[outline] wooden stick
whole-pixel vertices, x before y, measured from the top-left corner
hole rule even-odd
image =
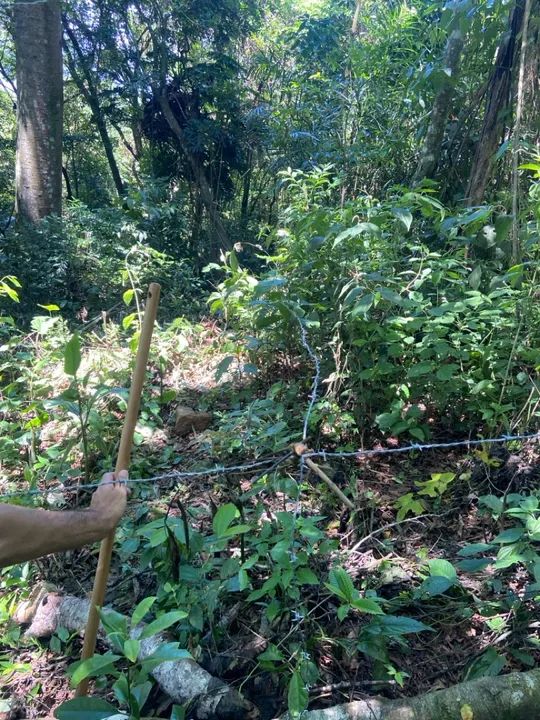
[[[160,294],[160,284],[152,283],[149,287],[144,317],[141,330],[126,412],[115,469],[116,475],[122,470],[129,470],[133,436],[137,421],[154,325],[156,317]],[[114,529],[101,543],[99,557],[92,594],[81,659],[85,660],[91,658],[94,654],[99,624],[99,617],[97,609],[103,605],[110,566],[115,534]],[[86,695],[88,691],[89,677],[78,685],[76,692],[77,697]]]
[[[309,458],[305,458],[303,461],[313,472],[325,482],[330,489],[342,502],[346,506],[351,510],[356,509],[352,502],[324,472],[324,471]],[[309,449],[301,443],[297,443],[294,447],[294,451],[298,456],[302,456]]]

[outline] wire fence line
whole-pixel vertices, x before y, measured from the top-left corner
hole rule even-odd
[[[320,450],[314,451],[309,450],[299,456],[299,478],[298,483],[300,491],[306,470],[305,459],[310,458],[320,458],[324,460],[331,458],[357,458],[389,455],[427,450],[477,446],[516,441],[540,440],[540,432],[510,435],[506,434],[496,437],[444,441],[428,443],[413,443],[400,447],[365,449],[341,452]],[[263,469],[262,474],[275,471],[294,454],[290,448],[282,450],[284,454],[232,466],[216,465],[203,469],[191,471],[171,471],[147,478],[130,478],[126,481],[128,485],[153,484],[165,480],[180,480],[241,473],[253,469]],[[302,432],[302,442],[307,441],[311,416],[319,394],[321,371],[321,360],[309,342],[307,330],[303,321],[296,317],[299,324],[301,343],[313,363],[314,373],[309,394],[309,401],[304,416]],[[103,482],[93,482],[70,487],[61,483],[49,488],[34,488],[7,493],[0,493],[0,501],[31,496],[53,494],[57,492],[97,489]],[[297,517],[301,508],[299,491],[294,513]]]

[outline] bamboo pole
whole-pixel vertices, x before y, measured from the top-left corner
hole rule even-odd
[[[340,499],[343,504],[351,510],[356,509],[352,502],[328,476],[324,471],[309,458],[304,458],[303,461],[314,473],[324,481],[332,492]],[[298,443],[294,445],[294,452],[300,457],[309,450],[303,443]]]
[[[130,459],[133,437],[137,421],[154,325],[156,317],[160,294],[160,284],[151,283],[148,290],[145,312],[140,335],[126,413],[119,448],[115,470],[116,475],[122,470],[129,470]],[[99,557],[92,594],[81,659],[85,660],[91,658],[94,654],[99,624],[99,617],[97,609],[103,605],[110,567],[115,531],[114,529],[101,543]],[[85,678],[78,686],[76,692],[76,697],[85,696],[88,691],[89,678]]]

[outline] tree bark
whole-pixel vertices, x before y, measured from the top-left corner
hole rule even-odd
[[[125,195],[126,189],[122,180],[118,164],[115,157],[112,142],[108,130],[105,117],[100,105],[98,91],[86,62],[84,54],[76,36],[65,17],[62,20],[63,26],[77,56],[83,77],[79,73],[72,56],[66,51],[67,63],[73,80],[89,106],[101,139],[116,190],[120,198]]]
[[[218,209],[216,205],[212,191],[205,174],[204,169],[199,161],[190,151],[185,138],[184,133],[174,114],[165,90],[163,90],[160,95],[159,100],[160,106],[166,120],[171,130],[176,137],[182,150],[188,159],[194,178],[199,190],[201,199],[206,209],[220,245],[227,249],[231,249],[232,246]]]
[[[258,714],[252,704],[244,699],[235,689],[213,676],[191,659],[182,659],[162,663],[153,669],[151,674],[164,692],[176,703],[190,703],[193,717],[199,720],[212,720],[241,717],[247,720],[256,718]],[[46,587],[43,592],[36,592],[34,601],[28,604],[24,603],[17,609],[14,619],[20,623],[31,623],[24,636],[36,638],[50,637],[60,626],[72,632],[80,633],[85,630],[90,604],[90,600],[48,592]],[[170,642],[172,638],[163,633],[158,633],[141,641],[138,659],[142,661],[152,655],[163,643]],[[131,637],[137,639],[145,628],[143,623],[131,631]],[[111,643],[101,627],[98,635],[105,644]]]
[[[13,5],[13,33],[16,55],[17,107],[16,188],[16,214],[23,222],[36,223],[50,214],[60,215],[62,208],[62,142],[63,120],[63,88],[60,0],[47,0],[28,2],[20,0]]]
[[[540,669],[522,673],[514,673],[497,677],[486,677],[415,697],[395,700],[376,698],[358,701],[319,710],[308,711],[302,715],[302,720],[532,720],[538,717],[538,708],[540,704]],[[280,720],[289,720],[288,713]]]
[[[464,43],[463,35],[460,29],[455,29],[448,38],[443,61],[443,68],[445,75],[442,87],[438,92],[433,105],[429,124],[412,184],[416,184],[425,178],[432,178],[438,167],[450,105],[452,98],[460,59]]]
[[[521,125],[523,112],[525,71],[527,52],[529,19],[531,11],[531,0],[525,0],[525,5],[522,25],[520,57],[515,119],[512,140],[512,255],[513,264],[517,264],[521,258],[521,246],[519,236],[519,167],[519,160]]]
[[[511,90],[516,51],[516,40],[523,23],[524,6],[522,0],[516,0],[509,14],[508,29],[504,35],[498,47],[494,69],[490,79],[486,99],[483,123],[479,139],[476,148],[466,193],[467,205],[472,206],[483,203],[486,188],[492,173],[495,153],[501,139],[511,104]]]

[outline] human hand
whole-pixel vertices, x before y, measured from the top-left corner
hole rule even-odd
[[[129,492],[126,483],[128,476],[127,470],[123,470],[118,473],[118,478],[113,472],[105,473],[99,486],[93,494],[90,505],[90,511],[96,514],[97,519],[103,523],[104,528],[108,531],[114,529],[124,512],[126,507],[127,497]]]

